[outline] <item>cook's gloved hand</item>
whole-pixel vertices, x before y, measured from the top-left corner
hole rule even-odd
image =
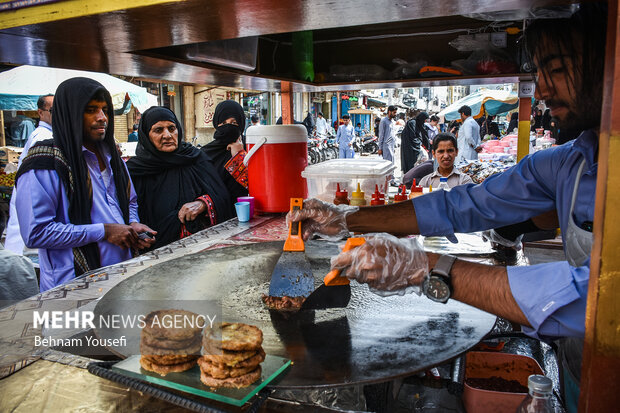
[[[302,209],[294,211],[288,213],[286,219],[287,223],[302,221],[302,236],[304,240],[307,240],[315,234],[327,239],[338,240],[349,236],[350,233],[347,227],[346,216],[359,210],[359,207],[346,205],[336,205],[324,202],[315,198],[304,200]]]
[[[518,251],[522,249],[522,242],[523,234],[520,235],[513,241],[507,239],[498,234],[494,229],[489,230],[482,232],[482,237],[485,242],[489,241],[494,249],[498,245],[514,249]]]
[[[386,233],[365,235],[366,242],[360,246],[339,254],[331,259],[331,268],[346,269],[346,276],[359,282],[368,284],[371,291],[381,296],[400,295],[412,292],[421,295],[421,286],[429,272],[427,256],[416,238],[398,238]]]

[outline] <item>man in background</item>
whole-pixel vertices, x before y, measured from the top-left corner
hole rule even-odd
[[[395,106],[389,106],[387,110],[387,114],[381,121],[379,125],[379,130],[378,141],[379,149],[378,154],[382,156],[384,160],[388,160],[393,163],[394,161],[394,147],[395,143],[394,130],[394,118],[396,117],[397,109]]]
[[[433,157],[436,159],[438,165],[436,170],[430,174],[423,177],[419,183],[420,186],[437,188],[440,182],[440,178],[444,177],[447,178],[447,183],[450,188],[461,185],[473,182],[470,176],[464,173],[460,172],[458,168],[454,167],[455,160],[458,155],[457,143],[456,139],[452,134],[442,133],[435,137],[432,146]]]
[[[355,135],[359,137],[361,137],[363,135],[363,131],[361,123],[358,122],[356,125],[355,130]]]
[[[132,132],[128,135],[128,139],[127,142],[138,142],[138,129],[139,125],[138,124],[134,124],[132,128]]]
[[[458,132],[458,143],[459,159],[470,160],[478,160],[478,153],[480,142],[480,127],[472,116],[472,112],[470,106],[464,105],[457,111],[460,113],[463,123]]]
[[[433,139],[440,131],[438,126],[439,118],[435,115],[431,115],[429,119],[425,124],[429,141],[432,143]]]
[[[327,122],[324,117],[322,112],[318,112],[318,113],[316,121],[316,130],[318,135],[326,135],[328,132],[328,126]]]
[[[19,158],[18,165],[18,169],[21,164],[23,159],[32,145],[37,142],[45,140],[52,139],[52,113],[54,94],[50,94],[39,97],[37,104],[37,110],[40,120],[38,126],[29,137]],[[15,202],[17,195],[15,187],[10,201],[9,218],[7,228],[7,233],[5,243],[5,248],[19,255],[23,255],[24,243],[21,237]]]
[[[339,146],[339,158],[354,158],[353,141],[355,138],[355,134],[354,129],[352,125],[350,125],[350,118],[347,114],[342,117],[344,123],[338,128],[337,135],[337,142]]]

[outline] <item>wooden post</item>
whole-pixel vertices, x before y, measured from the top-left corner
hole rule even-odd
[[[617,411],[620,401],[620,392],[617,387],[620,382],[620,301],[617,296],[620,289],[620,228],[618,224],[620,218],[620,165],[618,161],[620,154],[620,14],[617,0],[609,0],[608,5],[608,26],[603,87],[603,99],[598,158],[597,184],[593,233],[594,237],[591,259],[585,326],[585,334],[580,389],[579,412],[588,413]]]
[[[291,82],[285,81],[281,81],[281,94],[282,116],[282,125],[289,125],[294,123],[293,100],[293,95],[292,86]]]
[[[525,98],[519,98],[518,119],[518,136],[517,157],[517,161],[519,161],[524,157],[529,154],[530,126],[531,102],[530,96]]]
[[[193,139],[196,134],[195,122],[196,123],[195,107],[195,103],[194,86],[189,86],[181,86],[182,90],[183,100],[183,124],[185,131],[185,140],[188,142],[193,143]]]
[[[0,110],[0,146],[4,146],[6,145],[5,132],[4,115],[4,111]]]

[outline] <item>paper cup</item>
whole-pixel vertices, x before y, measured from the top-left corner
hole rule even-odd
[[[239,202],[235,203],[235,205],[236,210],[239,223],[240,222],[248,222],[250,219],[250,203],[248,202]]]
[[[250,206],[250,218],[252,218],[254,216],[255,198],[251,196],[246,196],[244,197],[239,197],[237,198],[237,202],[249,202]]]

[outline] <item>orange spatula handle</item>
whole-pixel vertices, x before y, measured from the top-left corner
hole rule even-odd
[[[284,245],[283,251],[305,251],[305,246],[301,234],[301,222],[296,223],[290,222],[289,229],[287,238]],[[291,198],[290,203],[290,211],[301,210],[303,206],[303,198]]]
[[[346,285],[350,282],[348,278],[340,276],[341,270],[339,269],[332,269],[324,278],[324,284],[327,286]],[[357,247],[365,243],[365,238],[361,237],[356,237],[354,238],[349,238],[346,242],[342,252],[345,252]]]

